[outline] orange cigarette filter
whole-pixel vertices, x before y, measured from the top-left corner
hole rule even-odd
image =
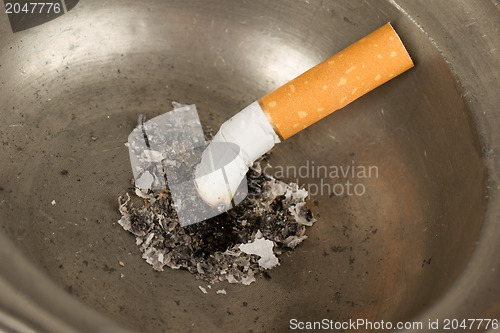
[[[282,140],[286,139],[333,112],[352,102],[361,96],[409,69],[415,66],[396,32],[389,23],[323,62],[265,96],[258,101],[262,109],[278,135]]]

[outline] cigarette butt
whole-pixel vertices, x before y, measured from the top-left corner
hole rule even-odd
[[[350,103],[356,99],[414,66],[410,57],[399,37],[390,24],[390,22],[323,62],[265,96],[258,101],[268,120],[282,140],[286,139],[319,120]]]
[[[201,198],[215,208],[222,202],[226,207],[231,201],[233,191],[227,191],[227,188],[236,189],[241,182],[252,163],[278,143],[286,139],[331,113],[343,107],[369,91],[413,67],[413,63],[397,34],[389,23],[325,61],[255,102],[251,104],[223,124],[211,143],[235,143],[241,151],[231,166],[225,168],[224,178],[205,177],[206,173],[198,172],[217,158],[208,158],[209,154],[204,154],[197,170],[196,186]]]

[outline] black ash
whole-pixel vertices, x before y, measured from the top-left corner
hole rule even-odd
[[[260,165],[266,161],[260,159],[247,174],[248,196],[244,201],[229,211],[205,221],[182,228],[177,219],[171,196],[168,190],[152,193],[135,192],[119,198],[120,210],[122,217],[118,222],[124,229],[135,235],[137,244],[143,254],[143,258],[156,270],[163,271],[165,266],[175,269],[186,269],[200,279],[210,282],[227,280],[232,283],[251,284],[257,275],[267,274],[266,269],[259,265],[259,256],[241,251],[240,245],[250,243],[262,239],[273,242],[272,255],[279,255],[294,248],[306,238],[305,232],[307,226],[311,226],[315,220],[305,201],[308,194],[306,190],[300,188],[294,183],[287,184],[263,173]],[[143,199],[143,205],[132,204],[131,196],[139,194]]]

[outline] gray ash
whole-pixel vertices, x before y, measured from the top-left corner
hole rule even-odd
[[[278,256],[284,251],[290,250],[307,238],[305,234],[306,228],[314,223],[315,219],[305,203],[308,192],[294,183],[287,184],[263,173],[259,162],[247,173],[248,195],[244,201],[229,211],[205,221],[185,227],[180,226],[172,203],[172,199],[168,190],[147,194],[136,191],[144,200],[140,208],[133,204],[129,192],[125,198],[119,197],[120,210],[122,217],[118,222],[123,228],[136,236],[136,243],[143,254],[143,258],[156,270],[163,271],[165,266],[175,269],[186,269],[198,278],[211,282],[227,280],[233,283],[249,284],[255,280],[255,276],[264,273],[268,275],[265,269],[259,266],[259,256],[241,251],[239,246],[262,238],[274,242],[273,253]]]

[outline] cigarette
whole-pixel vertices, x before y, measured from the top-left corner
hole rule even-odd
[[[223,124],[212,142],[227,142],[236,144],[240,149],[236,160],[225,168],[226,177],[205,175],[196,180],[197,189],[201,197],[212,206],[224,205],[228,207],[236,189],[254,161],[267,152],[276,144],[290,137],[311,125],[414,66],[410,57],[399,37],[391,25],[388,23],[372,33],[248,106]],[[203,165],[217,156],[209,156],[208,150],[203,154],[199,170],[203,169]]]

